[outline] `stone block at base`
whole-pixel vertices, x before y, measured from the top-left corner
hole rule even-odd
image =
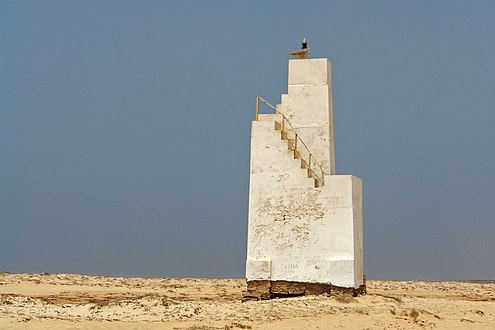
[[[266,300],[271,298],[270,287],[270,281],[268,280],[259,280],[257,281],[248,281],[247,284],[247,290],[245,296],[244,294],[243,300],[248,300],[252,299],[259,300]]]
[[[301,296],[308,295],[322,295],[333,296],[345,294],[355,296],[366,294],[366,283],[357,288],[345,288],[322,283],[311,283],[291,281],[278,281],[257,280],[253,281],[247,281],[247,291],[242,300],[267,300],[272,298]]]

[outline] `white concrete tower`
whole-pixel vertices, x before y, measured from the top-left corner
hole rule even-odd
[[[364,290],[363,271],[362,180],[351,175],[336,175],[335,170],[331,73],[331,63],[325,58],[309,59],[309,49],[305,49],[303,44],[303,50],[292,53],[296,58],[289,61],[288,94],[283,94],[274,114],[259,114],[252,124],[248,229],[248,246],[246,268],[248,288],[247,297],[268,298],[279,295],[307,294],[346,290],[358,293]]]

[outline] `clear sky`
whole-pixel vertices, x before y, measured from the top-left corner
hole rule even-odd
[[[337,173],[361,176],[364,192],[365,271],[369,278],[442,280],[495,278],[495,1],[63,1],[4,1],[0,2],[0,271],[98,274],[121,276],[193,277],[243,277],[246,251],[250,129],[257,94],[276,104],[287,90],[287,52],[299,48],[302,36],[307,36],[313,57],[328,57],[332,61]]]

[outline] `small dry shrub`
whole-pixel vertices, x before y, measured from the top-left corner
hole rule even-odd
[[[414,309],[412,309],[409,314],[410,317],[417,318],[420,314],[420,312],[418,310]]]

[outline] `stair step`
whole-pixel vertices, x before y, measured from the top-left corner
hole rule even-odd
[[[295,139],[296,134],[295,133],[294,131],[286,131],[287,138],[290,139]]]
[[[281,122],[282,118],[281,114],[276,114],[259,114],[258,117],[258,121],[266,121],[277,122]]]
[[[281,139],[283,140],[290,139],[295,140],[295,138],[296,134],[292,131],[291,131],[283,130],[285,131],[281,131]]]
[[[281,97],[281,105],[286,104],[288,101],[288,96],[289,98],[288,94],[282,94]]]
[[[288,150],[295,150],[296,146],[296,142],[295,139],[288,138],[287,140],[288,142]]]

